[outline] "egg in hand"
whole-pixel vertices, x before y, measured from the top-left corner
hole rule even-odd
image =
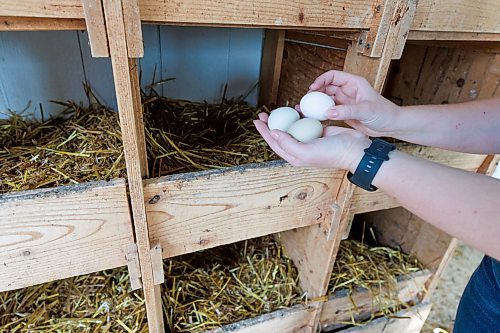
[[[300,119],[299,113],[294,109],[290,107],[279,107],[271,112],[268,119],[268,126],[270,130],[277,129],[286,132],[292,125],[294,123]]]
[[[335,103],[332,98],[328,95],[324,93],[320,92],[310,92],[303,96],[300,102],[300,108],[303,115],[307,118],[311,118],[316,119],[322,121],[327,119],[326,112],[335,105]]]

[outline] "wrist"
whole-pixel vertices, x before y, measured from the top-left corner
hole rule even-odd
[[[365,153],[364,150],[370,146],[371,144],[371,140],[367,137],[364,138],[357,141],[350,150],[349,162],[347,167],[346,169],[352,173],[354,173]]]

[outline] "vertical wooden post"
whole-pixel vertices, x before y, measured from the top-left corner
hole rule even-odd
[[[140,96],[138,73],[135,59],[129,59],[142,54],[141,32],[133,31],[133,27],[140,29],[140,21],[133,23],[129,21],[139,19],[138,8],[128,8],[138,3],[128,0],[103,0],[106,25],[116,93],[123,139],[124,153],[126,163],[131,206],[140,264],[141,275],[146,307],[149,328],[149,332],[164,332],[161,298],[161,286],[155,284],[151,253],[151,248],[145,209],[142,178],[147,175],[147,164],[143,123]]]
[[[262,105],[272,106],[276,104],[277,100],[279,84],[281,72],[281,66],[283,55],[285,34],[285,30],[268,30],[265,31],[264,44],[262,54],[260,78],[259,85],[259,104]]]

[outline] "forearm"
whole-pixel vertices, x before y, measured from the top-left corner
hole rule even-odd
[[[500,153],[500,98],[465,103],[445,105],[428,105],[403,107],[394,124],[395,130],[394,137],[406,141],[456,151],[474,153]]]
[[[383,163],[373,182],[373,184],[388,195],[394,198],[404,207],[419,217],[451,235],[463,241],[495,258],[500,260],[500,181],[483,175],[471,173],[441,165],[396,151],[390,153],[390,160]]]

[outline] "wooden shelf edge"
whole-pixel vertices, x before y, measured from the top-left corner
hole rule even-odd
[[[128,202],[124,179],[119,179],[108,182],[95,182],[76,185],[7,194],[0,197],[0,248],[0,262],[2,266],[0,273],[0,291],[11,290],[78,275],[85,274],[126,265],[125,252],[126,246],[134,242]]]

